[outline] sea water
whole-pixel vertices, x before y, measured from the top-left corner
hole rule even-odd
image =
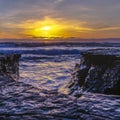
[[[75,64],[80,62],[80,55],[82,51],[85,51],[91,49],[105,48],[105,46],[98,46],[92,45],[94,46],[88,46],[88,44],[87,44],[83,46],[79,45],[75,45],[57,44],[46,45],[42,46],[41,44],[39,47],[39,43],[33,44],[33,47],[31,44],[27,43],[3,43],[1,44],[0,45],[0,53],[4,53],[9,54],[13,53],[17,54],[21,54],[19,71],[20,75],[19,81],[24,83],[29,84],[36,87],[40,89],[51,90],[55,90],[62,93],[67,94],[68,94],[68,90],[69,92],[67,85],[71,78],[71,72],[73,71]],[[114,48],[114,46],[107,47],[110,48]]]

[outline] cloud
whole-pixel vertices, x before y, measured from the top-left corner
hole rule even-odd
[[[54,3],[60,3],[66,0],[54,0]]]
[[[97,31],[101,32],[104,31],[108,31],[111,33],[110,31],[114,32],[119,31],[120,21],[120,0],[71,0],[0,0],[0,30],[4,32],[10,32],[10,30],[12,30],[11,35],[12,33],[16,34],[20,34],[21,36],[21,31],[25,29],[24,27],[20,28],[21,23],[25,23],[29,21],[41,21],[47,16],[53,19],[59,23],[63,23],[73,29],[72,33],[73,31],[78,33],[79,35],[79,32],[94,32],[95,35]]]

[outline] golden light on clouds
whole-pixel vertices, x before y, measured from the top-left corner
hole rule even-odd
[[[46,17],[45,19],[38,21],[33,21],[33,24],[27,23],[27,26],[25,26],[29,29],[26,31],[26,34],[34,37],[47,37],[45,38],[49,37],[47,38],[52,37],[60,37],[60,33],[61,34],[63,29],[62,24],[58,24],[58,22],[50,18]]]
[[[21,26],[23,26],[28,29],[25,32],[26,35],[36,37],[36,38],[43,37],[47,38],[62,37],[66,38],[68,37],[72,37],[76,36],[76,32],[80,37],[80,32],[82,33],[84,31],[89,31],[92,29],[86,28],[85,28],[81,25],[84,24],[79,21],[80,22],[74,22],[62,20],[49,18],[50,17],[46,17],[42,20],[30,21],[28,21]]]
[[[0,36],[3,38],[53,38],[60,37],[67,38],[71,37],[84,38],[96,38],[106,36],[113,36],[113,32],[111,32],[109,31],[116,29],[114,30],[119,29],[119,27],[115,28],[117,27],[98,28],[95,28],[88,25],[89,24],[83,21],[61,19],[46,17],[44,19],[40,19],[34,20],[35,19],[23,21],[19,23],[7,23],[1,26],[7,30],[3,32],[0,32]],[[117,36],[116,34],[115,36]]]
[[[0,39],[3,38],[23,38],[28,39],[41,38],[48,37],[53,39],[54,38],[59,37],[68,38],[68,39],[72,37],[79,38],[120,38],[120,17],[119,13],[120,9],[120,2],[119,0],[115,0],[114,5],[112,1],[108,2],[105,0],[101,1],[99,0],[95,2],[94,1],[86,0],[82,1],[78,0],[25,0],[19,1],[21,0],[16,1],[12,0],[0,0]]]

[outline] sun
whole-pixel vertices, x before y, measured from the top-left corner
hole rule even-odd
[[[52,30],[52,27],[50,26],[45,26],[41,28],[43,31],[48,31]]]

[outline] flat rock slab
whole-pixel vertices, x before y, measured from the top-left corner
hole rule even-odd
[[[120,118],[120,96],[111,96],[96,94],[92,94],[90,93],[84,94],[79,98],[74,97],[72,96],[66,95],[59,93],[56,91],[52,91],[42,90],[35,88],[30,85],[15,81],[6,76],[0,76],[0,119],[3,120],[31,120],[59,120],[110,120],[119,120]]]

